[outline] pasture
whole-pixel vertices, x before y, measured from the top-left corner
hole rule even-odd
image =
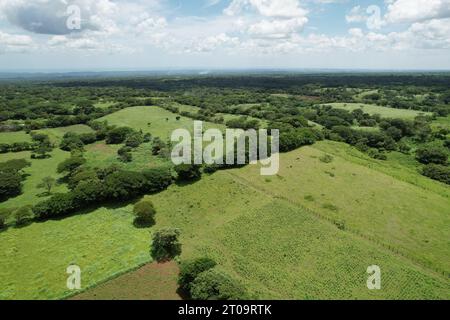
[[[150,133],[155,137],[159,137],[164,140],[169,138],[174,130],[179,129],[186,129],[191,132],[193,132],[193,120],[185,117],[182,117],[168,111],[159,107],[151,106],[141,106],[139,107],[130,107],[99,119],[99,121],[107,120],[110,125],[124,126],[128,126],[137,130],[141,130],[146,133]],[[204,122],[204,128],[205,130],[213,128],[225,129],[225,126],[216,124]],[[180,117],[178,121],[176,117]]]
[[[326,104],[334,108],[347,110],[351,112],[358,109],[362,109],[366,113],[373,115],[377,114],[384,118],[399,118],[412,120],[416,117],[420,115],[431,115],[431,113],[422,112],[413,110],[397,109],[392,108],[360,103],[332,103]]]
[[[242,281],[254,298],[279,299],[448,299],[449,286],[447,278],[435,270],[448,271],[448,216],[448,189],[434,182],[436,190],[440,188],[441,194],[402,181],[379,170],[377,161],[346,153],[343,144],[324,142],[315,147],[307,147],[281,155],[281,173],[271,178],[260,177],[257,165],[204,176],[200,181],[187,185],[173,185],[167,191],[146,197],[153,201],[157,210],[156,225],[149,229],[136,229],[132,223],[132,204],[104,207],[60,220],[34,224],[21,229],[11,228],[0,234],[0,284],[3,289],[2,298],[8,299],[27,298],[61,298],[69,293],[65,287],[65,267],[74,262],[83,269],[83,289],[94,286],[151,261],[149,253],[150,235],[156,229],[163,227],[176,227],[182,230],[182,259],[207,255],[215,259],[221,267]],[[134,281],[128,286],[118,279],[85,293],[87,298],[95,294],[111,297],[111,288],[121,288],[117,296],[133,296]],[[374,264],[379,265],[383,273],[383,290],[370,292],[366,287],[367,267]],[[332,154],[333,148],[340,148],[346,157],[336,153],[331,163],[324,163],[319,160],[325,153]],[[358,161],[367,161],[366,166],[358,165]],[[149,283],[159,283],[157,279],[149,279]],[[136,274],[130,274],[128,279],[134,279]]]
[[[31,163],[31,166],[24,169],[26,177],[23,183],[23,193],[15,198],[12,198],[4,202],[0,203],[0,208],[14,208],[29,205],[33,205],[40,201],[44,200],[47,195],[45,195],[45,190],[37,188],[37,185],[46,177],[52,177],[56,179],[60,178],[61,176],[57,174],[57,167],[59,163],[70,157],[70,153],[57,149],[55,149],[50,153],[51,157],[44,159],[30,159],[31,152],[22,152],[16,153],[0,154],[0,162],[5,162],[14,159],[25,159]],[[52,192],[65,192],[67,189],[65,185],[57,185],[52,190]]]
[[[67,277],[66,268],[73,263],[81,267],[82,275],[82,287],[86,288],[118,275],[123,272],[137,267],[151,261],[149,253],[150,231],[146,229],[136,229],[133,225],[132,206],[125,206],[121,208],[103,207],[86,214],[81,214],[63,219],[34,224],[20,229],[11,228],[0,233],[0,299],[59,299],[74,292],[67,290],[66,283]]]
[[[65,127],[53,128],[44,129],[35,131],[35,132],[44,134],[48,135],[51,141],[56,144],[60,142],[65,134],[69,132],[78,133],[76,134],[90,133],[94,132],[89,126],[81,124],[77,125],[74,125]]]
[[[8,144],[24,142],[30,142],[31,140],[31,136],[27,134],[23,131],[18,131],[20,132],[1,132],[0,135],[0,144]]]

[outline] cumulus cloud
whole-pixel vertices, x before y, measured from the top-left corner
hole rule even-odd
[[[306,16],[307,12],[305,9],[301,8],[299,0],[233,0],[229,6],[225,9],[224,13],[228,15],[236,15],[241,13],[246,10],[252,10],[258,13],[263,16],[268,17],[291,18],[298,17],[302,17]]]
[[[399,23],[416,22],[433,19],[447,18],[450,17],[450,0],[386,0],[387,4],[388,4],[387,11],[385,18],[389,23]]]
[[[0,52],[25,52],[31,49],[35,45],[31,37],[24,35],[16,35],[10,34],[0,31]]]
[[[109,0],[0,0],[0,11],[5,18],[12,24],[22,29],[33,33],[53,35],[63,35],[87,30],[102,31],[112,31],[116,26],[113,18],[117,13],[117,5],[113,2]],[[79,29],[68,28],[67,22],[73,13],[68,10],[71,5],[78,7],[80,11],[81,24]]]

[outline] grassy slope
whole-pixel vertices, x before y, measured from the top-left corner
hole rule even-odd
[[[363,111],[372,115],[377,114],[381,115],[382,117],[389,118],[396,118],[413,119],[417,116],[422,114],[431,115],[429,113],[412,110],[398,109],[360,103],[330,103],[329,105],[333,107],[346,110],[351,111],[358,109],[362,109]]]
[[[72,132],[80,134],[93,132],[93,131],[89,126],[80,124],[78,125],[74,125],[65,127],[53,128],[38,130],[37,132],[41,133],[46,134],[50,137],[51,141],[55,143],[59,143],[65,134],[69,132]]]
[[[10,144],[18,142],[31,142],[31,136],[27,134],[23,131],[18,131],[20,132],[1,132],[0,135],[0,144]]]
[[[422,190],[417,194],[418,188],[396,180],[375,170],[371,170],[339,158],[330,164],[323,164],[316,157],[322,154],[317,148],[305,148],[282,156],[280,177],[260,178],[256,165],[236,170],[220,172],[187,186],[174,186],[160,194],[149,196],[154,202],[157,210],[157,225],[151,229],[136,229],[132,226],[131,205],[121,209],[99,209],[92,213],[30,226],[22,229],[10,229],[0,235],[0,286],[4,289],[2,298],[56,298],[65,295],[65,269],[70,262],[79,264],[83,271],[83,286],[89,286],[149,260],[149,233],[163,225],[182,228],[183,257],[206,255],[213,257],[228,271],[241,279],[255,297],[301,299],[324,298],[448,298],[449,287],[447,279],[407,257],[347,230],[341,231],[332,223],[305,208],[309,207],[323,216],[344,217],[349,228],[363,227],[375,237],[381,237],[421,260],[428,259],[437,266],[448,265],[448,240],[442,238],[443,231],[449,225],[446,219],[436,221],[446,209],[440,196],[430,192],[425,193],[426,199],[420,198]],[[383,271],[383,290],[375,292],[366,289],[366,267],[377,263]],[[321,207],[328,202],[339,206],[339,211],[330,213]],[[303,195],[312,195],[318,200],[308,204]],[[373,210],[361,196],[368,196],[375,205]],[[323,171],[334,171],[336,176],[332,178]],[[424,205],[427,209],[426,220],[421,209]],[[346,189],[341,183],[353,186]],[[340,202],[339,198],[347,200],[345,204]],[[430,229],[430,216],[434,223]],[[425,237],[429,244],[421,243]],[[397,190],[406,193],[398,196]],[[375,187],[380,182],[384,187]],[[418,201],[421,207],[414,207]]]
[[[182,116],[178,122],[176,119],[177,115],[159,107],[144,107],[133,107],[125,109],[100,119],[100,121],[107,120],[109,124],[121,126],[129,126],[137,130],[141,129],[145,132],[148,132],[163,139],[169,138],[172,132],[177,129],[186,129],[192,132],[193,130],[193,120]],[[225,129],[223,125],[204,123],[204,129],[214,128]]]
[[[8,201],[0,203],[0,208],[11,208],[35,204],[35,203],[44,199],[41,195],[45,192],[45,190],[36,188],[43,178],[50,176],[54,177],[55,179],[61,177],[56,172],[58,164],[70,157],[70,153],[62,151],[58,149],[54,149],[51,153],[51,157],[47,159],[33,160],[30,159],[31,152],[25,152],[2,154],[0,156],[0,162],[7,161],[13,159],[25,159],[31,163],[30,167],[23,169],[27,176],[23,183],[23,193],[19,196],[8,200]],[[58,185],[51,192],[64,192],[68,189],[63,185]]]
[[[250,173],[251,167],[231,172],[220,172],[193,185],[185,187],[173,187],[166,192],[151,197],[158,209],[157,225],[173,226],[181,228],[183,233],[183,257],[208,255],[219,261],[223,268],[239,277],[256,297],[297,299],[330,298],[340,299],[367,298],[448,298],[448,284],[445,278],[425,269],[379,245],[346,231],[341,231],[334,225],[310,212],[299,205],[278,198],[265,191],[261,192],[239,176]],[[380,265],[384,273],[383,291],[371,292],[366,288],[366,268],[373,264]]]
[[[259,176],[258,167],[250,167],[237,173],[242,178],[252,185],[260,187],[265,191],[302,205],[333,221],[344,222],[348,229],[386,245],[436,270],[450,272],[449,248],[450,218],[447,214],[450,210],[450,190],[445,186],[425,178],[427,184],[434,186],[430,189],[440,190],[439,194],[430,190],[409,183],[403,182],[387,174],[378,171],[378,163],[374,161],[370,164],[371,168],[344,159],[337,155],[331,164],[322,163],[319,158],[325,154],[318,148],[330,150],[327,146],[328,142],[324,142],[315,147],[308,147],[285,155],[282,159],[280,172],[278,178],[271,178],[269,183],[264,177]]]
[[[70,293],[66,287],[66,268],[71,264],[76,264],[80,266],[82,273],[82,287],[91,286],[118,273],[149,261],[149,230],[143,229],[136,229],[132,224],[131,206],[120,209],[108,209],[102,208],[88,214],[75,216],[58,221],[48,221],[44,223],[35,223],[27,227],[20,229],[11,228],[4,232],[0,233],[0,290],[0,299],[56,299]]]
[[[166,159],[157,156],[153,156],[151,152],[151,143],[145,143],[132,151],[133,161],[129,163],[124,163],[118,160],[117,152],[123,145],[108,145],[103,142],[98,142],[88,146],[86,146],[86,150],[85,157],[89,166],[94,167],[107,167],[114,164],[128,170],[140,171],[147,168],[159,167],[168,163]]]

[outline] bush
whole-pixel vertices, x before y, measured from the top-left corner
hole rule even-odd
[[[104,183],[105,196],[110,199],[115,200],[127,200],[137,196],[143,193],[145,189],[144,187],[146,182],[145,178],[140,172],[126,171],[123,170],[112,173],[105,178]]]
[[[173,177],[171,168],[167,166],[168,167],[163,167],[143,170],[142,174],[145,180],[144,189],[144,193],[152,193],[159,192],[164,190],[172,184],[174,179]]]
[[[185,261],[181,263],[180,268],[180,272],[178,282],[180,289],[187,293],[190,293],[192,283],[197,277],[200,274],[215,267],[217,263],[211,259],[207,258],[197,258],[199,259]]]
[[[18,226],[22,226],[30,222],[33,218],[34,217],[33,212],[31,208],[27,206],[20,208],[15,211],[14,211],[13,215],[15,223]]]
[[[425,176],[430,178],[450,185],[450,167],[446,166],[433,164],[429,164],[423,168],[422,174]]]
[[[37,204],[33,209],[33,211],[37,218],[42,219],[47,219],[56,217],[67,214],[71,212],[77,208],[74,205],[74,196],[71,194],[55,194],[50,198],[44,201]]]
[[[125,141],[125,145],[128,147],[132,148],[136,148],[143,143],[143,137],[141,133],[135,132],[128,135]]]
[[[106,135],[106,143],[109,144],[120,144],[122,143],[126,140],[127,136],[133,132],[133,129],[128,127],[118,127],[120,128],[115,128],[109,131]]]
[[[151,254],[152,252],[152,257],[158,261],[166,261],[172,259],[177,256],[181,254],[181,245],[179,241],[180,229],[166,228],[158,231],[153,235],[152,242],[152,247]]]
[[[438,149],[440,148],[432,147],[425,147],[418,149],[416,153],[416,159],[420,162],[424,164],[440,164],[444,165],[447,164],[448,156],[445,151]]]
[[[134,206],[133,212],[136,218],[135,217],[135,222],[139,225],[147,225],[154,224],[155,220],[154,219],[156,212],[156,211],[152,202],[148,200],[143,200],[139,202]]]
[[[286,152],[294,150],[302,146],[315,144],[316,140],[316,137],[314,133],[311,129],[301,128],[302,129],[291,130],[284,132],[280,132],[280,143],[279,147],[281,152]]]
[[[211,269],[198,275],[191,285],[191,297],[195,300],[241,300],[246,299],[247,296],[245,288],[237,281],[226,274],[216,269]]]
[[[85,160],[82,156],[76,155],[64,161],[58,165],[57,170],[58,173],[62,173],[66,172],[70,175],[77,169],[86,163],[86,158]]]
[[[201,166],[192,164],[180,164],[182,165],[178,165],[174,168],[178,176],[178,180],[183,181],[190,181],[199,179],[201,176]]]
[[[21,175],[17,172],[11,171],[13,172],[0,172],[0,200],[2,200],[10,198],[18,195],[21,194],[22,190],[22,179]]]

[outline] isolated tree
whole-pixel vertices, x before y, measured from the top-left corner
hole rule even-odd
[[[198,258],[198,259],[183,261],[180,266],[180,272],[178,282],[180,289],[186,293],[190,294],[191,286],[192,282],[196,279],[199,274],[215,267],[217,262],[209,258]]]
[[[42,179],[41,183],[38,184],[36,188],[45,189],[47,194],[50,195],[51,193],[52,188],[54,187],[56,183],[56,179],[53,179],[55,178],[49,176]]]
[[[134,207],[133,212],[135,216],[135,223],[139,225],[144,226],[154,224],[155,220],[154,219],[156,212],[156,211],[153,204],[150,200],[141,200],[141,201],[137,203]]]
[[[181,245],[179,241],[180,231],[179,229],[171,228],[167,228],[156,231],[153,236],[152,240],[152,248],[151,253],[153,258],[159,262],[164,261],[170,260],[177,256],[181,254]]]

